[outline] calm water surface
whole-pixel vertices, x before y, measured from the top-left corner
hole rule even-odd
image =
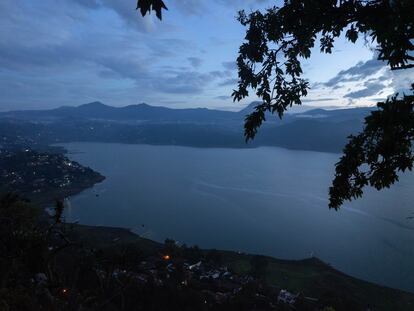
[[[127,227],[146,237],[160,241],[169,238],[191,245],[196,244],[201,247],[223,249],[264,254],[287,259],[300,259],[314,255],[344,272],[363,279],[390,286],[414,291],[414,220],[407,219],[414,211],[413,202],[414,174],[402,175],[400,183],[383,192],[369,191],[363,199],[346,205],[338,212],[328,209],[327,192],[339,154],[287,150],[276,148],[238,149],[202,149],[172,146],[158,146],[88,143],[73,143],[63,145],[70,151],[69,157],[100,172],[108,178],[104,182],[71,198],[66,217],[72,221],[78,220],[83,224]]]

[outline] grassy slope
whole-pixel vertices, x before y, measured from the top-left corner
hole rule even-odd
[[[269,263],[266,273],[266,280],[269,284],[295,292],[301,292],[306,296],[328,299],[332,297],[339,298],[341,303],[352,302],[353,306],[359,306],[361,310],[365,310],[369,307],[375,310],[414,310],[414,294],[377,285],[354,278],[344,274],[315,258],[296,261],[292,260],[281,260],[270,257],[266,257]],[[159,243],[146,239],[141,238],[125,229],[74,225],[73,235],[87,245],[97,247],[104,247],[128,245],[134,245],[139,248],[141,252],[149,254],[157,253],[163,246]],[[250,269],[250,263],[251,255],[227,251],[221,251],[223,262],[237,273],[248,273]]]

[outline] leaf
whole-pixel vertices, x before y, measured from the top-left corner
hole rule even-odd
[[[161,20],[162,20],[162,9],[168,10],[168,8],[167,8],[162,0],[138,0],[137,3],[137,10],[139,9],[142,16],[144,16],[152,10],[156,12],[156,16]]]

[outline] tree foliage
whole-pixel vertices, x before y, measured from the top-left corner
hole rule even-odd
[[[247,141],[254,138],[259,128],[264,121],[266,112],[277,113],[280,119],[288,108],[295,104],[301,104],[301,98],[307,95],[309,84],[302,76],[302,60],[310,57],[318,39],[320,51],[324,53],[331,53],[336,39],[344,33],[347,40],[353,43],[362,35],[365,39],[377,44],[378,59],[386,62],[392,70],[406,69],[414,67],[413,46],[414,32],[414,0],[284,0],[284,6],[268,8],[265,13],[257,11],[247,14],[243,11],[239,12],[238,21],[247,28],[245,40],[241,46],[237,60],[239,81],[238,87],[232,94],[234,100],[238,101],[248,96],[251,88],[262,101],[245,120],[245,136]],[[383,103],[378,103],[379,110],[367,118],[364,131],[359,135],[351,138],[344,150],[344,155],[336,167],[336,176],[330,191],[330,207],[337,209],[343,202],[362,195],[362,187],[369,184],[379,189],[387,187],[398,179],[396,171],[400,170],[411,169],[413,158],[411,153],[412,125],[407,114],[412,111],[412,96],[405,96],[400,100],[396,96]],[[367,164],[371,170],[365,172],[360,168]]]
[[[144,16],[152,11],[155,11],[157,17],[161,20],[162,18],[162,9],[168,10],[166,6],[162,0],[137,0],[137,10],[139,10],[143,17]]]
[[[364,186],[369,185],[379,190],[386,188],[398,180],[398,172],[412,169],[414,159],[411,142],[414,138],[414,95],[405,95],[400,99],[396,95],[386,101],[377,104],[379,109],[366,118],[364,131],[356,136],[351,136],[344,150],[344,154],[336,165],[336,172],[333,184],[330,188],[330,207],[337,209],[342,205],[344,200],[350,200],[362,196]]]

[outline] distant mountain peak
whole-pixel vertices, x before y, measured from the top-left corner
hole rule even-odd
[[[99,101],[94,101],[96,102],[93,102],[85,104],[78,106],[78,108],[82,108],[80,107],[87,108],[85,107],[91,108],[106,107],[110,107],[106,105]]]
[[[248,114],[254,111],[256,106],[260,104],[262,102],[256,101],[249,103],[245,108],[244,108],[239,111],[239,113],[243,113]]]
[[[135,106],[148,107],[152,107],[152,106],[148,104],[143,102],[144,103],[140,103]]]

